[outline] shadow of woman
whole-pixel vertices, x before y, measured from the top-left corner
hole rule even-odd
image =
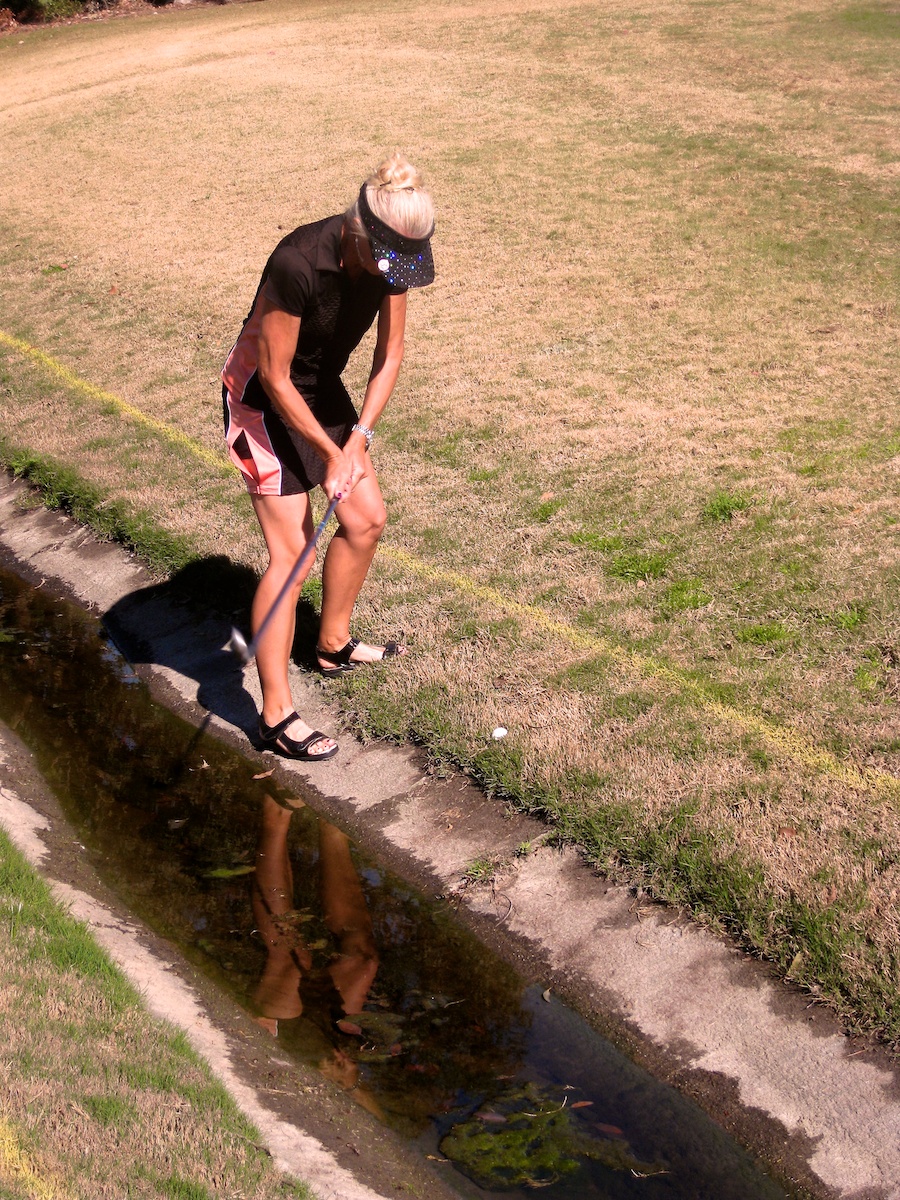
[[[234,626],[250,641],[249,612],[259,577],[249,568],[233,562],[226,556],[212,556],[192,561],[165,580],[140,589],[120,599],[101,616],[114,643],[131,663],[161,666],[197,682],[196,701],[209,712],[242,730],[258,748],[257,704],[245,685],[243,663],[226,647]],[[315,670],[314,650],[318,628],[318,615],[310,603],[302,598],[297,608],[297,628],[291,657],[300,665]]]

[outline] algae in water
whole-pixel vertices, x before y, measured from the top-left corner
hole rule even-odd
[[[659,1174],[665,1169],[659,1164],[642,1163],[633,1156],[626,1142],[594,1136],[583,1127],[568,1106],[566,1092],[553,1092],[528,1083],[523,1086],[511,1088],[453,1127],[440,1143],[440,1150],[466,1175],[485,1190],[502,1191],[526,1186],[541,1187],[578,1170],[585,1160],[595,1160],[613,1170],[631,1170],[642,1175]]]

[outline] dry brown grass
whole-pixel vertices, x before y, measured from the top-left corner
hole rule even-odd
[[[896,406],[897,16],[891,6],[806,3],[624,6],[616,2],[329,6],[272,0],[0,40],[0,120],[16,167],[0,185],[7,235],[4,327],[216,451],[220,439],[218,368],[251,298],[261,264],[284,228],[342,207],[377,154],[399,144],[427,169],[439,204],[438,283],[413,297],[406,371],[380,431],[377,459],[393,517],[386,546],[360,607],[362,631],[405,632],[415,651],[398,671],[352,679],[345,697],[362,730],[416,737],[527,805],[549,812],[601,862],[724,920],[803,982],[897,1037],[895,863],[899,861],[900,639],[896,621],[899,437]],[[260,542],[239,487],[85,399],[9,352],[0,427],[7,440],[69,464],[209,552],[260,563]],[[496,723],[511,729],[499,746],[487,736]]]

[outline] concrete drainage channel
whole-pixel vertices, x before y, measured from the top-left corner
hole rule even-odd
[[[4,739],[0,819],[143,986],[151,1007],[183,1025],[261,1130],[280,1163],[327,1197],[394,1196],[399,1182],[431,1197],[529,1193],[536,1183],[551,1197],[752,1199],[805,1194],[878,1200],[900,1197],[900,1112],[891,1060],[844,1037],[832,1020],[710,934],[603,883],[571,853],[547,849],[515,861],[514,850],[545,832],[459,781],[433,780],[415,753],[381,745],[357,746],[345,734],[339,759],[307,769],[255,753],[244,732],[255,719],[254,679],[222,652],[228,625],[178,605],[117,548],[99,544],[61,516],[20,505],[21,486],[5,481],[0,489],[0,541],[7,566],[31,582],[53,581],[34,593],[10,575],[5,586],[46,642],[58,633],[69,641],[52,648],[59,694],[59,662],[75,663],[71,694],[48,712],[38,669],[4,675],[2,717],[24,735],[31,752],[8,734]],[[260,942],[260,905],[252,903],[261,861],[290,863],[290,876],[266,884],[292,896],[283,917],[300,923],[308,953],[302,1012],[276,1007],[284,972]],[[329,879],[343,880],[371,936],[370,973],[338,984],[327,927]],[[531,1176],[511,1164],[519,1150],[473,1155],[468,1130],[515,1132],[524,1109],[543,1114]],[[108,621],[158,704],[129,675],[130,667],[83,617],[61,620],[54,588]],[[73,721],[77,695],[87,692],[79,773],[61,767],[60,711]],[[321,687],[297,674],[295,695],[306,718],[332,733],[338,721]],[[488,850],[515,864],[489,887],[462,886],[467,866]],[[51,791],[35,771],[44,745],[56,766]],[[723,1131],[722,1125],[769,1165],[769,1174]],[[87,849],[73,856],[70,824]]]

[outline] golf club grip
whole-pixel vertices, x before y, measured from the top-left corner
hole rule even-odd
[[[314,551],[319,538],[342,496],[339,492],[330,502],[324,515],[316,527],[311,538],[303,549],[289,575],[259,627],[248,649],[248,661],[252,661],[255,656],[259,643],[271,620],[299,574]]]

